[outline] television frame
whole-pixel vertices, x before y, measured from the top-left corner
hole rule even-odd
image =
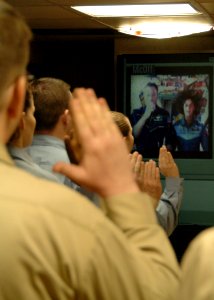
[[[209,98],[208,103],[209,129],[209,148],[207,152],[201,151],[189,156],[187,151],[178,155],[174,151],[174,157],[179,167],[182,176],[189,179],[212,180],[214,179],[214,153],[213,124],[214,104],[213,106],[214,88],[214,53],[181,53],[179,54],[128,54],[118,55],[117,60],[117,95],[116,110],[120,111],[129,117],[131,113],[131,77],[136,76],[144,78],[147,76],[155,78],[158,75],[171,75],[192,76],[201,74],[207,74],[209,78],[208,95]]]

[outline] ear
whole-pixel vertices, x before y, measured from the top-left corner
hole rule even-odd
[[[127,136],[123,137],[124,140],[126,145],[127,145],[128,149],[130,152],[131,150],[129,148],[130,148],[129,144],[129,140],[128,140]]]
[[[62,115],[61,114],[61,118],[63,125],[65,125],[66,127],[67,123],[67,111],[66,109]]]
[[[22,75],[24,76],[19,76],[18,78],[14,83],[12,87],[10,98],[10,100],[7,111],[8,117],[11,119],[17,118],[17,119],[21,117],[21,112],[23,111],[23,107],[26,90],[26,76]]]
[[[66,127],[70,124],[71,120],[71,116],[70,113],[68,109],[66,109],[63,114],[62,117],[62,121],[65,127],[66,125]]]
[[[19,76],[15,82],[8,88],[5,94],[7,105],[6,103],[5,116],[5,134],[4,141],[7,142],[10,137],[16,129],[17,126],[22,114],[23,109],[23,105],[26,91],[26,76],[22,75],[24,76]]]

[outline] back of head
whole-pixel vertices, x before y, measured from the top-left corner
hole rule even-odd
[[[30,29],[22,17],[14,8],[4,1],[0,0],[0,26],[1,30],[0,35],[0,75],[1,73],[0,81],[0,97],[3,90],[8,86],[15,81],[18,76],[24,74],[29,60],[29,54],[30,50],[29,43],[31,39],[32,35]],[[0,101],[0,106],[2,104]]]
[[[68,108],[70,96],[71,95],[70,91],[70,87],[67,83],[62,80],[54,78],[44,77],[45,78],[36,79],[31,82],[31,89],[33,94],[35,109],[36,126],[36,130],[52,130],[58,122],[59,118],[64,112]]]
[[[111,111],[111,115],[112,115],[114,121],[118,127],[123,136],[126,137],[128,136],[130,129],[129,124],[127,122],[127,118],[123,113],[115,111]]]

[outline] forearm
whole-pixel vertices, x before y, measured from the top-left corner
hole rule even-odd
[[[168,235],[170,235],[178,224],[178,218],[181,205],[183,196],[183,179],[181,178],[176,178],[170,177],[172,178],[166,178],[166,186],[159,202],[156,212],[158,220],[161,226],[164,228]]]

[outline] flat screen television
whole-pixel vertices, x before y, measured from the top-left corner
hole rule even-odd
[[[117,100],[116,109],[122,112],[130,119],[134,134],[135,140],[134,150],[141,152],[146,160],[150,158],[157,159],[158,157],[157,151],[153,151],[153,147],[160,147],[164,144],[169,148],[177,162],[181,166],[181,170],[191,178],[198,178],[205,179],[214,178],[213,131],[213,121],[214,53],[185,53],[181,54],[135,54],[119,55],[117,59]],[[152,90],[155,90],[156,100],[152,97]],[[147,109],[147,117],[145,115]]]

